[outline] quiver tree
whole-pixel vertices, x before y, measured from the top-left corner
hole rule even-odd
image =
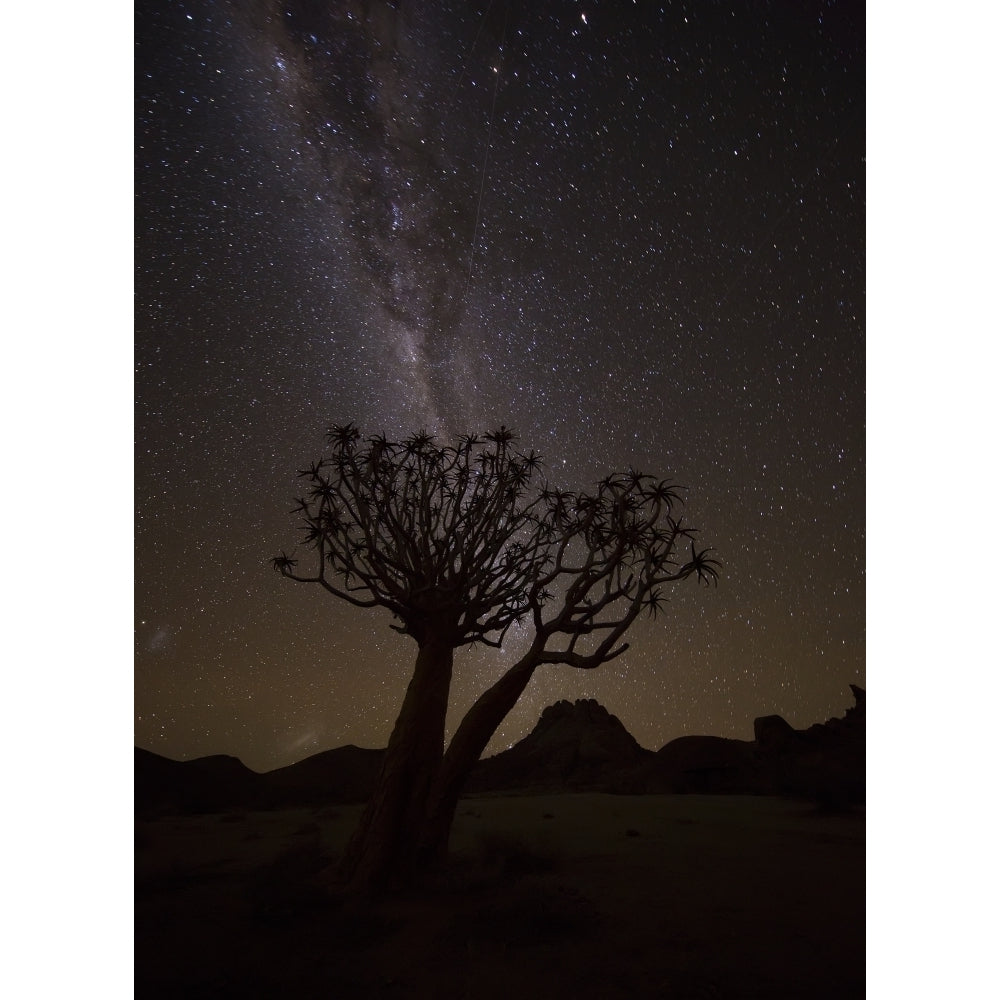
[[[680,498],[676,488],[635,472],[603,480],[592,494],[559,492],[539,482],[541,464],[537,454],[517,451],[513,433],[503,427],[483,437],[465,436],[456,445],[440,447],[424,432],[397,443],[378,436],[365,441],[351,424],[329,430],[330,455],[299,474],[309,483],[295,510],[302,517],[306,548],[312,549],[311,572],[298,571],[298,561],[284,554],[272,560],[275,568],[290,579],[318,585],[357,607],[384,607],[393,614],[396,630],[413,637],[418,647],[415,665],[372,796],[339,866],[336,881],[349,888],[369,888],[409,879],[419,858],[444,852],[461,785],[538,666],[553,663],[591,670],[626,650],[622,637],[641,612],[658,613],[665,585],[691,577],[714,582],[716,564],[690,542],[690,554],[681,561],[677,556],[694,532],[675,517]],[[470,708],[445,753],[443,739],[455,648],[476,643],[499,647],[515,622],[530,623],[533,638],[526,653]]]
[[[622,638],[640,614],[658,615],[666,602],[664,587],[691,577],[708,584],[717,581],[717,562],[693,546],[694,529],[685,526],[675,512],[682,501],[678,487],[633,471],[601,481],[593,494],[542,491],[551,539],[550,558],[527,592],[533,638],[526,652],[470,707],[452,738],[431,790],[419,848],[426,858],[444,854],[457,802],[467,777],[498,727],[525,689],[536,668],[544,664],[562,664],[589,671],[625,652],[629,645]]]

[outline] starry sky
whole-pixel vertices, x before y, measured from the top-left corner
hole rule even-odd
[[[295,473],[323,455],[326,427],[348,421],[393,438],[426,427],[441,440],[506,424],[543,456],[552,484],[577,490],[629,465],[688,487],[686,514],[724,565],[718,588],[678,587],[665,614],[633,627],[629,652],[594,672],[542,667],[489,748],[496,752],[528,733],[545,705],[561,698],[597,698],[649,749],[690,732],[751,739],[753,717],[778,712],[798,728],[842,714],[852,701],[849,683],[865,684],[865,7],[840,0],[734,3],[398,2],[139,0],[135,24],[135,737],[137,745],[179,759],[226,752],[263,771],[339,745],[385,746],[412,666],[416,645],[391,630],[388,612],[358,610],[275,574],[268,561],[299,538],[291,500],[302,491]],[[516,635],[503,651],[465,648],[457,655],[450,726],[517,653]]]

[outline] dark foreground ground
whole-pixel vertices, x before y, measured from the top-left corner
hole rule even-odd
[[[827,816],[808,804],[761,797],[570,795],[468,798],[460,804],[452,841],[454,862],[417,892],[381,903],[337,908],[313,892],[314,873],[337,855],[361,809],[353,807],[162,818],[136,824],[136,996],[191,998],[469,998],[473,1000],[551,998],[852,998],[865,996],[865,832],[863,812]]]

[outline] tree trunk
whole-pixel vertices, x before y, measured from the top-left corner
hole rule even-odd
[[[453,662],[453,646],[432,636],[419,650],[415,667],[386,751],[375,788],[336,872],[335,881],[338,888],[349,891],[377,890],[393,883],[407,883],[414,873],[418,836],[432,782],[442,763],[445,724]]]
[[[516,703],[530,680],[539,661],[529,653],[480,696],[464,717],[445,754],[429,796],[418,848],[421,864],[439,860],[447,853],[448,841],[457,803],[468,777],[499,725]]]

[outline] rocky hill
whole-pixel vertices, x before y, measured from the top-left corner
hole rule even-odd
[[[532,732],[508,750],[480,762],[469,783],[469,791],[502,790],[617,790],[626,775],[635,770],[654,755],[640,746],[620,721],[595,700],[579,700],[574,703],[562,700],[546,708]]]

